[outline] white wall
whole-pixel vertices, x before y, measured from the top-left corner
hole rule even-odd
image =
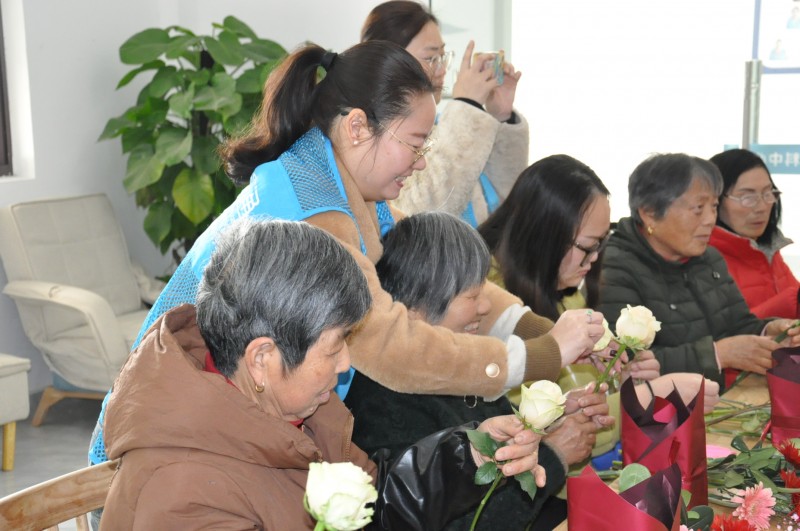
[[[593,167],[612,191],[612,217],[627,214],[626,181],[632,168],[652,151],[684,151],[706,157],[741,139],[744,62],[749,58],[752,35],[753,0],[631,0],[534,2],[513,0],[432,0],[433,11],[441,20],[446,41],[460,58],[467,40],[474,37],[478,50],[505,48],[509,58],[523,74],[516,103],[531,123],[531,161],[553,153],[570,153]],[[179,24],[200,33],[209,33],[211,23],[232,14],[249,23],[260,36],[273,39],[290,49],[307,39],[339,51],[357,41],[362,20],[378,0],[351,0],[337,3],[326,0],[194,0],[109,2],[101,0],[1,0],[14,133],[15,178],[0,178],[0,206],[43,197],[107,192],[122,223],[132,255],[153,274],[162,274],[170,263],[153,247],[140,226],[144,215],[120,185],[126,164],[117,141],[95,142],[108,118],[120,114],[133,100],[141,84],[114,91],[117,81],[128,69],[118,61],[117,49],[129,36],[145,28]],[[774,76],[763,79],[760,141],[767,143],[800,143],[799,76]],[[31,389],[39,390],[50,381],[41,357],[24,336],[13,301],[0,294],[0,351],[32,358]],[[784,231],[800,240],[800,209],[785,208]],[[800,197],[800,178],[777,175],[778,184],[789,196]],[[790,250],[787,257],[800,263],[800,250]],[[0,288],[7,282],[0,267]]]
[[[605,0],[562,0],[551,2],[513,1],[512,44],[515,66],[523,72],[516,102],[531,124],[531,162],[554,153],[568,153],[594,168],[612,192],[612,219],[627,215],[627,179],[634,167],[652,152],[685,152],[706,158],[724,149],[724,145],[741,143],[745,63],[751,55],[754,0]],[[770,75],[762,79],[760,143],[800,144],[800,75]],[[800,210],[791,208],[792,198],[800,198],[799,176],[774,176],[778,186],[785,192],[783,230],[800,241]],[[796,244],[786,249],[787,260],[800,266],[800,250]]]
[[[374,0],[349,0],[346,4],[320,0],[285,1],[265,0],[144,0],[117,2],[102,0],[34,0],[1,0],[13,129],[15,177],[0,179],[0,206],[47,197],[103,192],[109,195],[125,233],[131,253],[155,276],[168,270],[169,259],[161,256],[142,230],[143,213],[121,186],[126,164],[118,141],[95,142],[109,118],[118,115],[131,105],[143,82],[115,91],[116,82],[130,69],[118,60],[118,48],[129,36],[146,28],[177,24],[203,34],[211,33],[211,22],[221,22],[229,13],[248,23],[262,37],[273,39],[291,50],[307,39],[339,51],[357,42],[361,23],[370,9],[379,2]],[[13,301],[0,294],[0,351],[28,358],[34,363],[28,381],[33,392],[48,384],[51,376],[41,357],[25,337]],[[0,267],[0,289],[7,283],[4,270]]]

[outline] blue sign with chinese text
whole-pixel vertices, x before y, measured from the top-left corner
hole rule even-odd
[[[800,145],[760,144],[751,144],[748,149],[758,154],[764,161],[772,174],[800,174]],[[735,145],[726,145],[725,150],[739,147]]]

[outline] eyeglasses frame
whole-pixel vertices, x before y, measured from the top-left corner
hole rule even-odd
[[[755,208],[761,200],[767,205],[772,205],[777,203],[782,193],[779,189],[774,188],[760,194],[755,192],[751,193],[745,193],[743,196],[739,197],[727,194],[723,196],[738,201],[744,208]],[[747,205],[743,202],[749,197],[755,197],[755,202],[751,205]],[[773,199],[770,201],[767,200],[767,194],[771,195]]]
[[[436,73],[441,68],[447,71],[452,63],[455,53],[453,50],[449,50],[428,59],[421,60],[426,63],[433,73]]]
[[[589,247],[584,246],[575,241],[573,242],[573,246],[586,254],[580,263],[580,267],[585,267],[590,260],[592,255],[596,254],[599,255],[603,251],[607,244],[611,235],[609,232],[595,244]]]
[[[422,148],[417,148],[414,146],[403,140],[396,135],[389,129],[379,122],[379,125],[396,140],[414,153],[415,153],[416,157],[412,163],[412,165],[414,164],[429,153],[435,143],[435,139],[431,137],[427,138]]]

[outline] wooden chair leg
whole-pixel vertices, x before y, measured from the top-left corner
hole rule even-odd
[[[12,421],[3,425],[3,439],[2,462],[2,471],[11,471],[14,467],[15,445],[16,422]]]
[[[62,392],[51,386],[47,386],[44,390],[31,423],[35,428],[41,425],[47,412],[51,406],[63,399],[66,396]]]

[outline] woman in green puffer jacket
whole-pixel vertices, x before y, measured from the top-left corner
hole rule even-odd
[[[658,154],[646,159],[632,172],[628,187],[631,216],[620,220],[605,249],[598,309],[604,313],[613,329],[620,310],[629,304],[647,306],[662,324],[651,349],[660,363],[662,373],[696,372],[724,386],[723,369],[745,370],[763,374],[772,364],[771,352],[779,346],[773,338],[794,324],[788,319],[761,320],[751,313],[732,279],[720,254],[707,245],[717,217],[718,198],[722,188],[722,179],[717,168],[709,161],[683,154]],[[794,346],[800,344],[800,328],[792,328],[784,344]]]

